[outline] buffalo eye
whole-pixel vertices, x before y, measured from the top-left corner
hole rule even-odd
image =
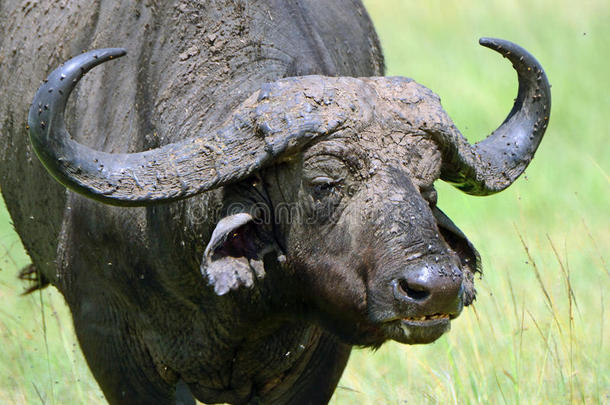
[[[315,178],[311,182],[311,189],[315,199],[317,200],[323,198],[336,192],[340,180],[337,180],[327,177],[320,176]]]

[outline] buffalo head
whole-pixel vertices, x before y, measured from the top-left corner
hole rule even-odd
[[[480,264],[477,252],[463,234],[437,206],[433,181],[441,179],[472,195],[488,195],[505,189],[522,173],[531,160],[547,126],[550,107],[550,88],[541,66],[528,52],[510,42],[484,38],[480,43],[505,55],[513,64],[519,76],[519,92],[513,108],[503,124],[481,143],[471,146],[442,109],[437,95],[412,80],[394,77],[359,78],[309,76],[288,78],[264,86],[240,105],[213,133],[197,134],[186,140],[139,153],[112,154],[93,150],[72,140],[65,128],[63,114],[70,92],[84,73],[100,63],[125,54],[121,49],[104,49],[79,55],[52,73],[36,95],[29,114],[30,135],[37,154],[50,173],[68,188],[105,203],[124,206],[150,205],[184,199],[222,186],[225,199],[222,215],[205,250],[200,270],[220,296],[239,287],[250,287],[272,270],[283,272],[290,285],[290,306],[302,316],[312,318],[350,344],[377,345],[390,338],[405,343],[427,343],[436,339],[449,329],[450,321],[476,297],[472,280]]]

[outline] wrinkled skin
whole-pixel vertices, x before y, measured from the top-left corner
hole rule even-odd
[[[380,78],[384,69],[378,39],[359,1],[339,0],[320,10],[314,1],[221,1],[205,3],[178,1],[173,4],[100,2],[38,3],[22,7],[19,1],[4,1],[0,6],[0,85],[7,95],[0,101],[1,188],[11,215],[42,283],[49,282],[61,290],[71,311],[81,348],[108,401],[114,404],[191,403],[193,396],[204,402],[257,403],[326,403],[334,391],[353,345],[376,347],[391,339],[405,343],[430,343],[446,332],[452,319],[475,298],[473,277],[478,268],[478,254],[457,227],[437,207],[433,182],[441,177],[476,195],[498,191],[510,184],[529,162],[547,125],[549,104],[543,97],[532,143],[514,141],[519,158],[503,158],[497,146],[503,130],[473,153],[462,154],[463,140],[431,91],[405,78]],[[46,104],[34,102],[30,116],[33,146],[28,141],[25,123],[32,94],[53,68],[82,50],[118,45],[127,47],[128,57],[93,70],[82,81],[67,105],[66,124],[76,142],[110,153],[150,150],[187,139],[189,144],[229,150],[215,167],[222,181],[209,182],[195,171],[198,155],[186,160],[186,171],[205,185],[181,184],[182,196],[155,200],[148,207],[115,207],[103,204],[149,205],[144,199],[163,182],[158,176],[137,172],[145,166],[131,168],[120,186],[103,177],[113,164],[101,164],[78,184],[62,173],[44,138],[55,120],[46,119]],[[67,191],[47,175],[33,149],[52,174],[67,186],[98,201]],[[62,84],[51,80],[41,91],[47,97]],[[479,171],[461,168],[479,160],[486,162]],[[89,192],[99,186],[112,188],[101,193]],[[502,169],[500,180],[489,175]],[[11,74],[19,68],[19,81]]]
[[[430,127],[446,125],[444,113],[437,117],[439,104],[436,96],[416,83],[396,78],[395,82],[402,86],[401,98],[410,92],[417,95],[417,106],[413,111],[414,103],[398,103],[393,93],[366,94],[366,87],[355,90],[365,96],[349,95],[345,100],[364,100],[356,108],[357,119],[347,119],[329,140],[323,140],[308,148],[304,154],[274,168],[275,178],[267,175],[271,200],[298,204],[299,220],[287,224],[282,222],[276,234],[284,237],[277,242],[289,252],[288,261],[301,285],[314,300],[314,309],[323,325],[351,344],[375,346],[390,338],[406,343],[427,343],[439,337],[448,328],[448,319],[439,321],[435,327],[421,328],[414,326],[405,331],[400,319],[437,314],[458,315],[463,305],[471,302],[474,296],[472,278],[477,266],[477,254],[465,239],[438,225],[433,212],[436,204],[433,183],[440,175],[440,153],[428,136],[404,135],[404,121],[397,125],[393,118],[399,111],[406,120],[424,119]],[[416,283],[441,272],[441,268],[454,273],[443,286],[445,292],[433,292],[431,297],[421,300],[403,299],[405,292],[393,284],[402,281]],[[396,135],[380,143],[378,136],[381,127]],[[326,94],[340,105],[342,100],[335,92],[326,90]],[[451,236],[452,247],[443,237],[444,232]],[[419,152],[405,155],[404,149]]]

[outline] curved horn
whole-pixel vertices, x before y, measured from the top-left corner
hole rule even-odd
[[[482,38],[479,42],[484,46],[497,51],[510,60],[518,74],[519,87],[517,96],[512,109],[503,123],[487,138],[472,147],[454,126],[447,133],[441,134],[440,144],[443,150],[443,163],[441,171],[441,179],[451,183],[456,187],[469,194],[476,195],[489,195],[504,189],[514,182],[531,161],[548,125],[551,103],[550,87],[545,73],[538,61],[524,49],[517,45],[508,41],[491,38]]]
[[[235,114],[211,136],[202,136],[171,144],[153,150],[136,153],[107,153],[94,150],[73,140],[65,128],[64,113],[69,94],[87,71],[106,61],[125,55],[126,51],[122,49],[101,49],[82,54],[70,60],[50,74],[36,94],[30,109],[28,119],[30,137],[37,155],[49,172],[60,182],[67,187],[86,196],[108,204],[127,206],[147,205],[181,199],[218,186],[229,180],[236,180],[246,177],[273,155],[274,150],[270,150],[263,137],[252,136],[250,109],[244,107]]]
[[[85,73],[103,62],[125,55],[124,49],[101,49],[84,53],[70,60],[51,73],[36,93],[28,115],[30,137],[37,155],[49,172],[63,185],[90,198],[112,205],[129,206],[143,206],[183,199],[225,184],[243,179],[283,154],[295,151],[316,137],[339,130],[342,123],[342,119],[330,119],[312,107],[307,109],[305,104],[316,102],[307,99],[305,88],[309,85],[324,93],[324,82],[312,76],[308,79],[290,78],[264,85],[241,104],[214,133],[197,135],[191,138],[144,152],[132,153],[108,153],[94,150],[73,140],[65,127],[64,118],[65,107],[70,93]]]

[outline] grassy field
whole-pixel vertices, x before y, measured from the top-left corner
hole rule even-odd
[[[504,120],[516,93],[516,77],[509,63],[493,52],[477,45],[480,36],[495,36],[515,41],[530,50],[543,63],[553,87],[553,108],[547,134],[534,161],[514,186],[499,195],[485,198],[469,197],[439,183],[439,206],[456,222],[480,251],[484,265],[484,277],[478,281],[478,300],[454,322],[452,331],[430,346],[406,346],[390,343],[374,353],[367,350],[355,351],[331,403],[336,404],[504,403],[517,404],[610,403],[610,365],[608,303],[610,299],[610,274],[607,261],[610,242],[609,134],[610,98],[610,4],[603,0],[572,2],[566,0],[508,1],[429,0],[425,1],[370,0],[366,3],[382,40],[390,75],[407,75],[437,92],[459,128],[472,142],[482,138]],[[74,338],[70,318],[60,296],[52,289],[20,298],[23,287],[16,279],[17,269],[28,262],[4,212],[0,212],[0,404],[65,404],[104,403],[103,396],[91,377]]]

